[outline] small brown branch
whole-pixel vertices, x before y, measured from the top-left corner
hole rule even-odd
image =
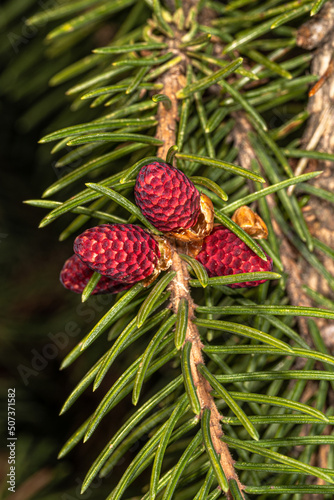
[[[192,345],[190,357],[190,363],[191,371],[201,408],[201,416],[205,408],[209,408],[211,413],[210,420],[210,424],[211,438],[216,452],[220,457],[220,462],[223,470],[228,481],[235,478],[241,491],[243,487],[239,480],[234,467],[234,461],[229,451],[228,446],[220,439],[223,435],[221,424],[222,416],[219,412],[215,404],[214,398],[211,394],[212,388],[206,379],[201,375],[197,369],[198,365],[204,364],[202,352],[203,345],[201,341],[199,332],[197,328],[193,323],[195,305],[191,297],[188,284],[190,277],[188,272],[187,265],[180,257],[178,252],[183,253],[187,253],[187,245],[183,243],[175,243],[172,261],[172,268],[177,274],[170,286],[172,297],[172,307],[176,314],[181,298],[187,299],[189,308],[188,323],[188,327],[185,341],[190,341]],[[231,498],[228,494],[228,498]]]
[[[159,104],[157,114],[158,123],[156,137],[164,141],[163,145],[158,148],[157,155],[159,157],[165,159],[168,151],[170,147],[176,144],[176,132],[178,116],[178,105],[176,97],[177,92],[184,86],[185,77],[184,77],[181,65],[178,64],[165,73],[164,77],[160,80],[164,84],[163,93],[169,97],[171,102],[171,108],[168,110],[163,104]]]
[[[209,408],[211,412],[210,421],[211,438],[216,452],[220,457],[220,463],[228,481],[232,479],[236,480],[241,491],[244,487],[239,480],[234,467],[234,462],[227,445],[220,439],[223,435],[221,424],[222,416],[217,409],[213,396],[211,395],[212,389],[209,383],[198,371],[198,365],[204,364],[202,352],[203,346],[198,329],[193,323],[195,305],[191,297],[189,286],[189,275],[187,265],[180,257],[179,253],[188,253],[187,244],[170,240],[173,251],[172,262],[172,270],[176,271],[176,276],[169,286],[173,311],[176,313],[181,299],[185,298],[188,303],[188,324],[186,336],[186,340],[192,343],[190,358],[191,371],[201,408],[201,416],[205,408]],[[158,123],[156,137],[165,141],[164,145],[159,148],[157,154],[160,158],[165,158],[169,148],[176,144],[176,133],[178,117],[178,105],[176,94],[185,85],[184,66],[183,61],[165,74],[161,81],[164,86],[162,92],[170,98],[171,108],[167,109],[160,103],[157,115]],[[227,499],[232,500],[231,496],[228,492]]]

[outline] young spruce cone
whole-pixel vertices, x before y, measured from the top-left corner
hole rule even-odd
[[[254,253],[241,239],[228,229],[223,226],[216,226],[210,235],[204,239],[203,247],[196,258],[206,269],[210,277],[223,276],[242,273],[255,272],[267,272],[272,270],[273,264],[272,259],[267,255],[267,261],[263,260]],[[227,285],[233,288],[254,287],[265,282],[267,280],[259,280]]]
[[[193,226],[197,221],[200,211],[200,194],[188,177],[176,168],[166,163],[158,162],[154,162],[142,167],[137,177],[135,188],[135,197],[136,203],[149,222],[161,231],[168,232],[177,231],[181,229],[187,229]]]
[[[146,231],[138,226],[130,224],[104,224],[86,230],[74,240],[74,251],[80,258],[90,269],[110,278],[115,281],[126,283],[135,283],[148,277],[154,272],[159,262],[160,254],[159,246],[156,240]]]
[[[87,284],[94,272],[76,255],[72,255],[65,263],[60,274],[60,280],[64,287],[76,293],[82,293]],[[102,275],[92,294],[109,294],[121,292],[131,287],[132,284],[119,283]]]

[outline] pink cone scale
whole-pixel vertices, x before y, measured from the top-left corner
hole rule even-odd
[[[76,238],[74,245],[74,251],[78,256],[90,269],[119,282],[130,283],[135,283],[148,277],[153,273],[160,257],[160,252],[157,241],[145,230],[135,225],[129,224],[105,224],[88,229]]]
[[[176,168],[166,163],[160,162],[154,162],[142,167],[137,177],[135,188],[135,197],[136,203],[148,221],[160,231],[168,232],[191,228],[197,221],[200,211],[200,194],[188,177]]]
[[[60,274],[60,280],[64,287],[76,293],[82,293],[94,272],[76,255],[72,255],[65,263]],[[132,284],[119,283],[104,276],[102,276],[92,293],[93,294],[109,294],[121,292],[131,287]]]
[[[210,277],[233,275],[234,274],[253,272],[267,272],[272,270],[273,266],[272,260],[268,255],[266,262],[256,255],[241,239],[228,229],[223,226],[216,226],[208,237],[205,238],[201,251],[196,258],[206,269]],[[257,281],[252,281],[228,285],[229,287],[234,288],[255,287],[265,282],[267,280],[261,280]]]

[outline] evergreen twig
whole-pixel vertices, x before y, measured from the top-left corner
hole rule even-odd
[[[222,416],[219,412],[211,394],[212,389],[209,383],[198,369],[204,362],[202,351],[203,345],[197,326],[192,322],[195,316],[195,306],[190,292],[189,283],[190,277],[186,262],[182,261],[180,254],[187,254],[187,245],[175,241],[172,247],[173,252],[171,268],[176,274],[169,286],[171,293],[171,301],[173,309],[176,315],[182,301],[186,301],[188,305],[188,317],[186,334],[184,339],[183,350],[187,342],[191,343],[190,356],[190,363],[191,375],[199,403],[199,411],[198,418],[202,418],[205,411],[209,410],[208,422],[209,422],[210,435],[214,450],[218,457],[222,470],[227,481],[227,493],[229,489],[229,481],[233,480],[237,485],[240,492],[244,489],[234,467],[234,462],[227,446],[221,439],[223,432],[221,426]],[[182,67],[181,63],[164,75],[163,82],[163,93],[169,97],[171,105],[170,110],[160,105],[157,116],[158,122],[157,126],[156,137],[163,139],[165,143],[159,149],[157,154],[161,157],[166,156],[170,148],[175,144],[178,115],[178,104],[177,95],[182,86]],[[227,498],[233,498],[229,492]],[[245,498],[241,492],[241,498]]]

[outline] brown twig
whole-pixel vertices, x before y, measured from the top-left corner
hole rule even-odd
[[[187,264],[181,260],[179,253],[188,253],[187,244],[174,241],[170,242],[173,249],[172,270],[176,271],[176,276],[170,284],[172,307],[176,314],[181,299],[185,298],[188,303],[188,323],[185,341],[192,342],[190,358],[191,373],[193,378],[201,408],[201,416],[205,408],[210,409],[210,430],[212,442],[216,452],[219,456],[221,465],[227,480],[236,479],[241,492],[243,487],[239,480],[234,467],[234,461],[227,446],[221,439],[223,435],[221,424],[222,416],[217,409],[213,396],[211,395],[212,389],[209,383],[198,371],[198,365],[204,364],[202,352],[203,346],[198,329],[193,323],[195,305],[191,297],[189,286],[189,276]],[[171,106],[169,110],[160,103],[157,115],[158,122],[156,136],[164,141],[164,145],[159,148],[157,154],[160,158],[165,158],[169,148],[175,144],[178,115],[178,105],[176,94],[184,85],[184,66],[182,62],[166,73],[161,81],[164,86],[162,92],[170,98]],[[227,498],[232,500],[232,496],[228,493]]]
[[[222,416],[219,412],[215,404],[214,398],[211,394],[212,389],[209,383],[198,371],[198,365],[203,365],[204,363],[202,352],[203,345],[201,341],[199,331],[192,321],[194,317],[194,303],[191,297],[188,283],[190,278],[186,263],[181,260],[178,252],[183,253],[187,252],[186,244],[182,243],[177,243],[174,247],[174,251],[172,261],[172,268],[177,274],[170,286],[172,297],[172,304],[175,314],[178,309],[181,298],[187,299],[189,309],[188,320],[188,327],[185,341],[192,342],[192,347],[190,357],[190,365],[192,376],[201,408],[201,416],[205,408],[210,409],[210,430],[212,442],[216,452],[220,457],[220,463],[227,480],[235,479],[238,483],[240,490],[244,488],[239,480],[234,467],[234,461],[229,451],[228,446],[220,439],[223,435],[221,424]],[[228,498],[232,498],[228,493]]]
[[[157,156],[164,159],[165,158],[170,147],[176,144],[176,132],[178,116],[178,108],[176,94],[183,86],[182,84],[185,79],[180,63],[165,73],[164,77],[160,80],[164,84],[163,93],[169,97],[171,102],[171,107],[169,110],[162,104],[159,105],[157,113],[158,126],[156,136],[159,139],[164,140],[164,144],[158,148]]]

